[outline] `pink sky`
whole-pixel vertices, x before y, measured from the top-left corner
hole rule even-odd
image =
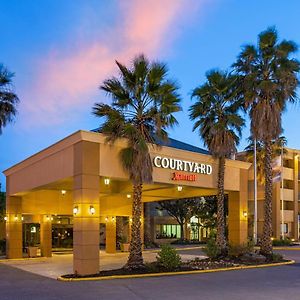
[[[63,48],[54,50],[36,59],[33,82],[22,91],[23,95],[21,121],[26,119],[26,125],[30,126],[37,122],[42,126],[46,126],[62,123],[70,118],[74,118],[72,110],[79,112],[81,107],[92,106],[94,101],[96,95],[100,95],[97,89],[103,80],[107,77],[116,74],[117,70],[114,62],[116,58],[124,63],[128,63],[137,54],[144,53],[151,58],[159,58],[171,50],[172,41],[180,34],[180,25],[191,21],[196,14],[199,16],[199,10],[203,9],[208,2],[204,0],[149,0],[145,1],[135,0],[120,1],[117,22],[97,41],[90,42],[81,37],[76,48],[71,51]],[[88,18],[85,14],[82,18]]]

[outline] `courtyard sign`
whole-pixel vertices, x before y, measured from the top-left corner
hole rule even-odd
[[[169,169],[178,171],[182,171],[200,174],[204,174],[211,175],[212,173],[212,166],[208,164],[194,162],[192,161],[188,161],[177,159],[169,158],[167,157],[155,156],[153,160],[154,166],[160,168]]]

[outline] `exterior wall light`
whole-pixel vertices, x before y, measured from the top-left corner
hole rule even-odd
[[[177,186],[177,189],[180,193],[182,191],[183,187],[181,186]]]
[[[108,217],[106,217],[105,219],[106,223],[108,221]]]
[[[8,218],[7,217],[6,215],[4,218],[4,219],[6,222]]]
[[[24,219],[23,215],[21,218],[22,222]]]
[[[247,211],[243,211],[243,215],[246,219],[248,215]]]
[[[66,194],[66,190],[61,190],[61,194],[64,195]]]
[[[112,221],[115,221],[115,217],[112,217]]]
[[[109,178],[105,178],[104,180],[104,184],[107,185],[111,184],[110,183],[110,179]]]
[[[274,237],[271,237],[272,242],[274,239]]]
[[[94,207],[94,206],[91,205],[89,209],[90,213],[93,215],[94,215],[96,211]]]
[[[18,220],[18,216],[16,215],[15,214],[14,220],[17,221]]]
[[[48,221],[50,221],[50,218],[47,214],[46,219]]]
[[[132,222],[132,218],[130,218],[129,221]]]
[[[127,198],[130,199],[131,198],[131,194],[127,194]]]
[[[73,214],[76,215],[77,215],[78,211],[79,211],[78,206],[75,206],[73,209]]]

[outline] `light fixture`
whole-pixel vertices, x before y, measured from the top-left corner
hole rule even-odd
[[[89,209],[89,210],[92,215],[95,214],[96,210],[95,210],[94,206],[91,205]]]
[[[104,180],[104,184],[107,185],[111,184],[110,183],[110,179],[109,178],[105,178]]]
[[[61,190],[61,194],[64,195],[66,194],[66,190]]]
[[[107,222],[108,221],[108,217],[105,217],[105,221]]]
[[[127,194],[127,197],[128,199],[131,198],[131,194]]]
[[[78,212],[79,211],[78,206],[75,206],[73,209],[73,213],[75,216]]]
[[[51,221],[53,221],[53,217],[51,217]]]
[[[115,217],[112,217],[112,221],[115,221]]]
[[[293,242],[296,240],[293,238],[290,240]]]
[[[23,215],[21,218],[22,222],[24,219]]]
[[[181,186],[177,186],[177,189],[180,193],[182,191],[183,187]]]
[[[247,211],[243,211],[243,216],[246,218],[248,215]]]
[[[50,218],[47,214],[46,219],[48,222],[50,219]]]
[[[271,237],[272,242],[274,239],[274,237]]]
[[[6,217],[5,215],[4,220],[7,221],[7,216]]]
[[[17,221],[18,220],[18,216],[16,215],[15,214],[14,220]]]
[[[130,218],[129,221],[132,222],[132,218]]]

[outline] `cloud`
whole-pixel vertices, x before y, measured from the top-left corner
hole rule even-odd
[[[114,61],[117,59],[124,63],[128,63],[137,53],[144,53],[152,58],[156,57],[160,58],[170,47],[173,40],[180,32],[180,24],[190,19],[202,7],[207,3],[203,0],[148,0],[144,1],[138,0],[119,1],[118,8],[118,21],[106,31],[106,37],[91,41],[80,38],[77,46],[72,49],[56,49],[37,60],[35,66],[35,77],[31,84],[24,90],[22,105],[20,109],[28,126],[38,122],[42,126],[60,124],[76,116],[82,107],[93,105],[92,96],[98,94],[97,88],[103,80],[117,71]]]

